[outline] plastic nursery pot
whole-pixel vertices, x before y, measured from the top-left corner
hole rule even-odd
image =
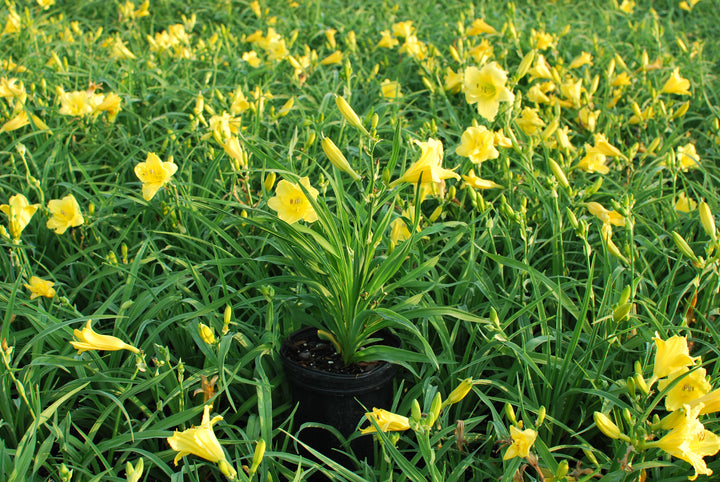
[[[331,373],[307,366],[302,360],[303,351],[308,344],[322,343],[317,336],[317,329],[309,327],[296,331],[283,341],[280,352],[294,404],[298,407],[294,417],[296,430],[305,422],[312,422],[326,424],[336,428],[345,438],[354,432],[365,413],[363,406],[370,410],[374,407],[387,409],[391,408],[393,397],[393,379],[397,371],[398,366],[387,362],[378,362],[366,371],[352,374]],[[339,461],[338,453],[332,449],[339,448],[339,443],[331,433],[324,429],[311,427],[302,430],[298,438],[315,449],[328,456]],[[351,445],[358,459],[372,458],[372,437],[368,435],[355,439]],[[379,333],[385,345],[399,347],[400,339],[392,333],[383,331]],[[301,354],[300,360],[296,362],[297,354]]]

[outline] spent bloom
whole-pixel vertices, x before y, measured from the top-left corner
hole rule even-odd
[[[229,479],[235,479],[237,473],[227,460],[224,452],[213,430],[212,426],[219,421],[222,420],[222,416],[216,416],[210,419],[210,413],[211,405],[205,405],[202,420],[200,426],[187,429],[181,432],[175,431],[172,436],[167,438],[167,440],[172,449],[178,452],[174,459],[175,466],[183,456],[192,454],[214,463],[217,463],[221,472]]]
[[[369,421],[374,419],[377,423],[381,431],[385,432],[392,431],[404,431],[410,429],[408,417],[401,416],[383,409],[373,408],[373,411],[365,414]],[[370,427],[361,430],[362,435],[376,432],[375,426],[371,425]]]
[[[691,95],[689,89],[690,85],[690,81],[680,76],[679,68],[675,68],[672,73],[669,79],[665,83],[662,88],[661,92],[665,93],[683,95]]]
[[[30,298],[31,300],[42,296],[42,297],[53,298],[55,295],[54,282],[42,279],[36,276],[32,276],[29,280],[29,283],[23,285],[31,292]]]
[[[8,225],[10,236],[15,240],[19,239],[22,232],[29,222],[32,217],[39,207],[39,204],[29,204],[27,198],[22,194],[17,194],[10,197],[8,204],[0,205],[0,210],[8,216]]]
[[[80,207],[73,195],[71,194],[59,199],[54,199],[48,202],[47,206],[52,216],[46,223],[47,228],[54,230],[59,235],[63,234],[68,228],[80,226],[85,222],[81,212]]]
[[[514,426],[510,426],[510,435],[513,443],[507,449],[503,457],[504,460],[508,460],[515,457],[521,457],[523,458],[528,457],[530,449],[537,437],[537,432],[531,429],[521,430]]]
[[[470,104],[477,104],[479,114],[491,122],[494,119],[499,109],[500,102],[513,102],[514,96],[505,86],[507,79],[507,74],[494,61],[487,64],[480,69],[476,67],[472,66],[465,69],[464,74],[463,90],[466,97],[466,101]]]
[[[139,349],[131,345],[127,344],[118,338],[113,336],[98,334],[91,328],[92,320],[88,320],[85,327],[82,330],[74,329],[74,335],[77,341],[71,341],[70,344],[81,353],[85,351],[96,350],[109,351],[128,350],[136,354],[141,353]]]
[[[423,184],[430,183],[438,183],[442,180],[452,178],[459,179],[459,175],[452,171],[441,167],[444,152],[442,142],[433,138],[429,138],[427,142],[414,141],[421,147],[422,152],[419,160],[412,164],[401,177],[391,183],[391,187],[395,186],[403,182],[413,183],[414,184],[419,182]]]
[[[274,197],[268,200],[268,206],[272,209],[277,212],[278,217],[287,223],[292,224],[300,220],[304,220],[311,223],[317,220],[317,215],[313,207],[302,188],[297,184],[284,180],[280,180],[277,184]],[[300,179],[300,183],[313,199],[317,199],[318,191],[310,185],[309,177],[304,177]]]
[[[169,182],[172,176],[177,170],[177,165],[173,163],[172,155],[168,161],[164,162],[154,153],[148,153],[146,161],[136,165],[134,169],[135,174],[142,183],[142,191],[143,197],[146,201],[150,201],[161,187],[168,182]]]
[[[461,138],[461,145],[457,147],[455,153],[461,156],[468,157],[474,164],[479,164],[488,159],[495,159],[499,157],[499,153],[494,145],[494,133],[483,126],[471,126],[466,129]]]

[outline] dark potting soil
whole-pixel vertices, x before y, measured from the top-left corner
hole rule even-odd
[[[320,339],[312,332],[300,339],[294,340],[287,344],[287,357],[293,361],[304,367],[337,374],[355,375],[367,372],[378,366],[382,362],[363,362],[346,365],[331,343]]]

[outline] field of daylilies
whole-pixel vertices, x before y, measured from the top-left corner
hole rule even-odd
[[[346,0],[4,0],[0,9],[0,439],[0,481],[296,480],[405,481],[651,481],[711,480],[720,473],[720,309],[720,195],[720,45],[717,0],[458,1]],[[281,344],[292,332],[308,326],[333,357],[326,362],[352,374],[373,370],[384,362],[397,364],[391,407],[364,407],[350,434],[322,425],[336,448],[321,451],[303,441],[302,432],[319,424],[300,422],[281,358]],[[370,443],[370,455],[356,452],[350,441]],[[388,332],[398,336],[399,345],[383,344]]]

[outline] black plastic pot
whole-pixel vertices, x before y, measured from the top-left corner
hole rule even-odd
[[[288,358],[289,347],[308,339],[317,338],[316,329],[309,327],[294,332],[283,342],[280,352],[293,400],[298,406],[294,419],[296,431],[302,423],[311,422],[326,424],[335,428],[346,438],[354,432],[365,413],[363,406],[369,411],[375,407],[389,409],[393,398],[393,379],[397,371],[397,365],[385,362],[366,372],[355,375],[337,374],[318,370],[306,367]],[[306,428],[300,432],[299,439],[324,454],[339,461],[338,452],[334,451],[339,445],[334,436],[326,430],[318,428]],[[358,459],[371,458],[372,450],[372,437],[368,435],[355,440],[350,444]],[[388,332],[383,334],[384,345],[400,347],[400,341],[398,337]]]

